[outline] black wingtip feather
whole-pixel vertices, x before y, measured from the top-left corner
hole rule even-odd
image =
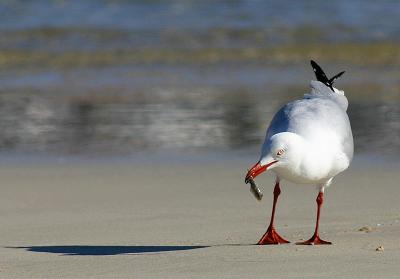
[[[332,85],[339,77],[340,77],[346,72],[344,71],[341,72],[332,77],[329,81]]]
[[[343,71],[337,74],[330,79],[328,79],[326,75],[322,69],[314,60],[310,60],[310,62],[316,77],[318,81],[319,81],[323,83],[334,91],[332,84],[333,86],[333,84],[336,80],[337,79],[345,73],[345,71]]]
[[[319,81],[326,84],[327,82],[328,84],[329,80],[326,75],[322,69],[315,61],[311,60],[311,65],[318,81]]]

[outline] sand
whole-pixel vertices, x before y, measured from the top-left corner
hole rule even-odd
[[[335,243],[329,246],[297,246],[294,242],[311,237],[315,223],[316,191],[314,187],[283,183],[276,218],[277,229],[292,244],[269,246],[254,245],[264,232],[270,216],[272,201],[273,175],[267,175],[257,178],[257,184],[265,191],[262,202],[256,201],[243,181],[244,172],[249,162],[231,163],[144,165],[121,163],[85,163],[1,165],[0,170],[0,278],[379,278],[399,278],[400,270],[400,174],[397,167],[385,166],[355,166],[338,177],[326,193],[321,223],[321,237]],[[371,227],[369,232],[358,230],[366,226]],[[381,245],[384,251],[375,251]]]

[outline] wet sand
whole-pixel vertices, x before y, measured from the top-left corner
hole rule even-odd
[[[264,175],[256,180],[264,192],[264,199],[258,203],[243,182],[244,171],[251,162],[231,163],[149,165],[101,163],[4,165],[0,167],[0,242],[0,278],[256,278],[398,278],[400,251],[400,193],[398,168],[390,165],[373,167],[355,166],[337,178],[326,192],[325,205],[322,212],[321,237],[335,243],[330,246],[298,246],[292,243],[311,236],[315,224],[316,192],[314,187],[283,183],[276,218],[277,229],[291,244],[275,246],[258,246],[254,245],[264,232],[270,215],[272,201],[273,175]],[[358,231],[365,226],[372,227],[370,232]],[[383,246],[385,251],[376,251],[377,246]]]

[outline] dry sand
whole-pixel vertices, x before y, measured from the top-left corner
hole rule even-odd
[[[265,193],[262,202],[257,202],[242,180],[247,163],[152,166],[140,166],[133,164],[74,164],[4,165],[0,167],[1,186],[0,207],[0,278],[276,278],[400,278],[400,173],[396,167],[354,167],[338,177],[326,193],[325,206],[322,212],[321,234],[323,238],[335,242],[330,246],[298,246],[294,244],[267,246],[253,246],[264,232],[270,215],[272,200],[273,175],[264,175],[256,180]],[[310,237],[314,228],[316,191],[314,187],[283,183],[276,217],[277,229],[285,237],[293,242]],[[365,226],[372,227],[370,232],[358,231]],[[374,250],[383,245],[384,251]]]

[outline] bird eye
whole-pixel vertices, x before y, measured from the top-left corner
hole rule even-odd
[[[281,148],[279,151],[278,149],[277,156],[278,156],[282,155],[284,152],[283,148],[282,150]]]

